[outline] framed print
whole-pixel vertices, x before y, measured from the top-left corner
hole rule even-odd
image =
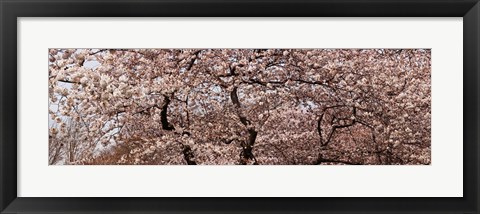
[[[365,213],[478,213],[478,101],[479,1],[321,1],[165,1],[2,1],[1,83],[1,194],[0,207],[2,213],[88,212],[231,213]]]

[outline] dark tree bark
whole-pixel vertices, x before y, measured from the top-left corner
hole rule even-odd
[[[256,138],[258,133],[253,127],[250,127],[251,123],[242,112],[241,107],[240,100],[239,102],[237,91],[237,87],[234,87],[230,95],[232,102],[235,106],[236,108],[237,114],[242,124],[247,128],[248,132],[248,138],[246,142],[242,143],[242,151],[240,155],[240,164],[245,165],[247,164],[248,160],[253,160],[255,165],[258,164],[258,163],[253,153],[253,146],[255,143]]]
[[[184,158],[188,165],[197,165],[196,161],[194,159],[194,154],[191,148],[189,147],[191,146],[185,145],[182,152],[184,156]]]
[[[169,123],[168,118],[167,111],[168,113],[168,107],[171,101],[169,97],[165,95],[164,98],[164,102],[161,108],[161,119],[162,129],[170,131],[175,130],[174,126],[173,125]],[[197,165],[197,164],[194,159],[195,156],[190,146],[186,145],[183,145],[182,153],[183,153],[184,158],[188,165]],[[180,134],[189,136],[191,135],[188,131],[184,131]]]
[[[169,123],[168,120],[167,113],[168,109],[168,105],[169,105],[171,100],[170,99],[168,96],[164,96],[164,102],[161,109],[161,120],[162,128],[165,130],[174,130],[174,126]]]

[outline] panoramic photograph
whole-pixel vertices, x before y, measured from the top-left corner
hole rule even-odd
[[[431,165],[431,49],[108,49],[92,48],[88,49],[50,48],[48,52],[48,103],[48,165]]]

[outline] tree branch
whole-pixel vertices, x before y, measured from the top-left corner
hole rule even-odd
[[[182,147],[184,147],[182,151],[183,155],[184,155],[184,159],[187,163],[187,165],[197,165],[196,161],[194,159],[194,154],[190,146],[189,145],[185,145]]]
[[[255,141],[258,133],[255,129],[255,128],[250,126],[251,122],[244,116],[241,110],[241,106],[237,93],[237,87],[234,87],[230,95],[232,102],[236,107],[237,114],[239,118],[241,123],[246,127],[249,135],[248,137],[248,141],[244,143],[243,142],[242,149],[243,149],[240,155],[241,159],[240,163],[242,164],[246,164],[248,159],[254,160],[254,164],[258,164],[257,161],[252,152]]]
[[[167,114],[168,108],[169,103],[170,105],[170,99],[168,96],[164,95],[164,102],[161,108],[161,120],[162,128],[165,130],[170,130],[168,131],[174,130],[174,126],[169,123],[168,120]]]

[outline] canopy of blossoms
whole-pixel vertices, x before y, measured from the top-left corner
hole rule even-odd
[[[214,165],[237,164],[287,165],[352,164],[358,165],[431,164],[431,50],[425,49],[49,49],[49,164],[210,164]]]

